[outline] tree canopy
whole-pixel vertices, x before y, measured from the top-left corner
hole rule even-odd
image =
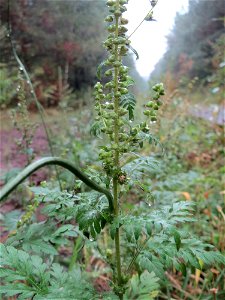
[[[98,20],[103,20],[105,13],[105,5],[104,1],[70,1],[26,0],[10,1],[10,5],[8,10],[8,1],[0,0],[2,27],[1,32],[3,36],[1,49],[2,51],[1,62],[9,63],[13,61],[12,50],[8,39],[4,35],[10,22],[12,30],[12,35],[17,50],[20,57],[30,72],[43,82],[47,80],[50,84],[57,80],[59,66],[61,68],[64,79],[68,80],[70,84],[73,88],[80,89],[84,88],[95,81],[96,66],[102,59],[104,55],[104,49],[100,46],[105,34],[103,22]]]
[[[160,60],[151,76],[153,78],[158,78],[169,71],[178,79],[185,77],[190,79],[197,77],[203,80],[212,74],[218,66],[218,63],[216,66],[214,57],[218,54],[218,45],[221,45],[224,27],[224,0],[211,1],[189,0],[189,9],[187,13],[183,14],[177,14],[174,27],[172,31],[167,38],[168,42],[168,48],[163,58]]]

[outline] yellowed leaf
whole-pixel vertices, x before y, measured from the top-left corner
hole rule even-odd
[[[190,201],[191,199],[190,193],[186,192],[181,192],[181,193],[185,198],[187,201]]]
[[[200,278],[201,272],[201,270],[197,269],[196,269],[195,272],[195,282],[197,286]]]
[[[198,269],[195,269],[195,281],[196,285],[198,285],[200,277],[202,271]],[[200,259],[198,259],[199,263],[202,269],[204,262]]]

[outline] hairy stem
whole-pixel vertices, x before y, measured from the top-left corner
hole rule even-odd
[[[119,149],[118,151],[119,143],[119,125],[118,127],[119,116],[118,112],[119,108],[119,97],[115,94],[118,92],[118,88],[119,72],[118,67],[114,67],[114,111],[116,115],[114,126],[114,142],[117,146],[117,149],[115,151],[115,159],[114,163],[116,171],[116,174],[114,175],[113,182],[113,186],[114,208],[114,216],[118,218],[119,212],[118,181],[117,175],[117,171],[119,167]],[[119,228],[116,229],[115,238],[115,251],[116,259],[117,279],[117,283],[119,287],[122,285],[122,277],[121,264],[120,243],[120,235]],[[118,38],[119,17],[116,17],[116,25],[115,38]],[[115,48],[116,61],[120,60],[119,59],[118,50],[118,45],[116,45]],[[119,298],[123,300],[123,294],[119,294]],[[119,7],[119,1],[117,0],[117,7]]]

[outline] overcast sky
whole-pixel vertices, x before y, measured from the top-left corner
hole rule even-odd
[[[158,22],[149,22],[145,21],[139,29],[134,34],[131,38],[131,44],[137,51],[140,57],[136,62],[137,69],[141,76],[148,78],[150,74],[153,70],[156,64],[165,52],[167,46],[166,41],[166,37],[172,28],[173,26],[175,17],[177,12],[183,12],[187,11],[188,5],[188,0],[159,0],[154,10],[154,17]],[[129,4],[127,6],[128,11],[127,11],[125,16],[129,19],[128,31],[128,35],[133,31],[148,12],[151,9],[150,0],[129,0]]]

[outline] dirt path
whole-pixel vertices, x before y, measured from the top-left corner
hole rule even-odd
[[[222,126],[225,124],[225,103],[221,104],[223,105],[210,105],[206,107],[201,104],[197,104],[193,106],[190,112],[193,115],[197,117],[202,118],[206,120]]]

